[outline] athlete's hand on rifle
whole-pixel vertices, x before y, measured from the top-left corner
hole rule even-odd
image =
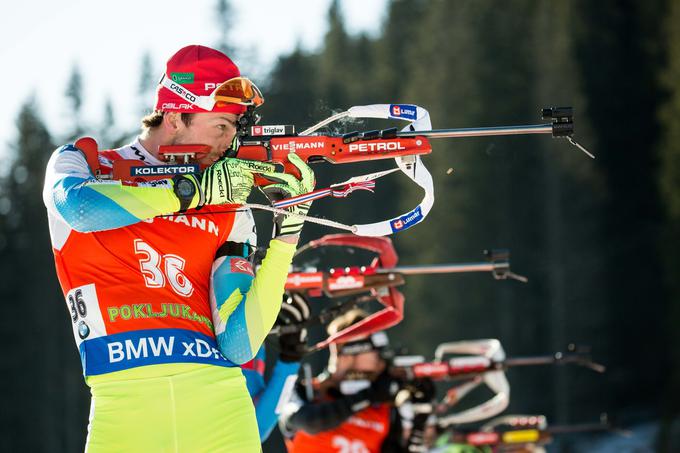
[[[302,195],[310,192],[314,189],[315,183],[315,179],[313,171],[300,157],[293,153],[288,155],[288,160],[297,168],[301,175],[299,180],[294,176],[286,173],[274,172],[260,172],[260,174],[268,179],[277,182],[274,184],[268,185],[261,188],[270,201],[276,201],[286,198]],[[298,217],[281,214],[274,215],[275,231],[274,237],[292,236],[296,236],[300,234],[304,221]],[[306,215],[310,209],[312,200],[287,208],[289,212],[296,214]]]
[[[436,388],[432,379],[428,378],[423,378],[421,379],[417,379],[411,382],[409,386],[410,396],[411,403],[428,403],[432,402],[436,395]]]
[[[293,293],[292,296],[285,296],[278,316],[275,325],[278,326],[301,325],[309,319],[310,313],[307,301],[299,294]],[[280,349],[279,356],[281,361],[286,362],[300,362],[306,351],[306,346],[307,332],[306,328],[302,327],[297,331],[290,333],[284,333],[279,336],[279,345]]]
[[[391,376],[387,370],[385,370],[372,382],[369,390],[370,394],[369,397],[372,403],[392,403],[394,400],[400,388],[400,384],[398,380]]]
[[[183,209],[198,207],[205,205],[234,204],[244,204],[252,190],[254,183],[254,174],[275,172],[275,165],[263,162],[230,158],[224,158],[205,169],[200,176],[192,175],[186,175],[179,178],[187,179],[193,183],[195,188],[193,192],[199,196],[194,196],[187,206],[182,206]],[[182,202],[182,197],[179,192],[178,177],[175,177],[175,192]]]

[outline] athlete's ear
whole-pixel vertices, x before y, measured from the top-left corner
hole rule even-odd
[[[166,129],[170,132],[176,132],[180,126],[181,120],[179,112],[165,112],[163,118],[163,124]]]

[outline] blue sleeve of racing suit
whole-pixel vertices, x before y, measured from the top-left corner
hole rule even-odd
[[[253,277],[252,270],[247,271],[239,261],[244,258],[229,256],[217,258],[213,264],[211,280],[211,304],[214,328],[219,349],[228,360],[238,364],[244,364],[253,358],[271,329],[280,309],[286,279],[296,246],[279,240],[270,241],[267,253],[258,271],[257,276]]]
[[[139,183],[130,182],[125,184],[115,180],[97,180],[92,174],[83,153],[72,145],[65,145],[54,152],[47,165],[43,193],[43,199],[49,212],[62,220],[74,230],[82,232],[102,231],[127,226],[160,215],[173,213],[179,210],[179,201],[174,192],[172,179],[164,179],[153,182]]]
[[[279,416],[276,412],[284,385],[287,380],[290,376],[296,376],[300,367],[300,362],[283,362],[278,360],[275,365],[270,379],[267,383],[265,388],[256,396],[253,397],[255,403],[257,420],[261,441],[263,442],[268,438],[277,422]]]

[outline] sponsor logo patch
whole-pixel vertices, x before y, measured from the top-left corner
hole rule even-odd
[[[251,130],[251,136],[265,136],[282,135],[286,135],[286,127],[283,125],[267,125],[263,126],[253,126]]]
[[[193,103],[197,100],[195,96],[191,94],[185,89],[178,84],[176,83],[171,83],[169,88],[174,92],[188,101]]]
[[[189,104],[181,103],[183,104],[169,103],[163,103],[162,105],[162,109],[183,110],[191,110],[195,107],[191,104]]]
[[[494,432],[486,433],[480,432],[478,433],[473,433],[468,436],[466,440],[469,444],[476,445],[493,444],[499,442],[499,437],[498,433],[492,433]]]
[[[417,208],[410,212],[390,222],[392,230],[392,232],[400,231],[408,228],[420,222],[423,218],[421,208],[419,205]]]
[[[405,104],[390,104],[390,116],[394,118],[398,118],[412,120],[416,121],[417,117],[417,108],[415,105]]]
[[[130,172],[131,176],[157,176],[170,175],[199,173],[199,166],[196,164],[186,164],[184,165],[169,165],[147,166],[142,166],[130,167]]]
[[[231,273],[244,273],[249,275],[254,276],[252,265],[249,261],[241,258],[232,258],[230,263]]]
[[[84,321],[80,321],[78,325],[78,332],[80,339],[84,339],[88,337],[90,333],[90,329],[86,322]]]
[[[449,375],[449,368],[447,363],[423,363],[414,365],[413,370],[413,374],[417,377],[441,377]]]
[[[298,273],[290,274],[287,278],[286,284],[286,288],[300,288],[315,287],[321,285],[323,282],[323,275],[320,271],[316,273]]]
[[[168,328],[122,332],[93,338],[92,336],[81,342],[86,345],[82,359],[86,376],[107,373],[135,367],[167,363],[199,363],[230,367],[235,365],[224,357],[220,352],[213,333],[209,336],[195,331],[187,330],[185,326],[181,328]]]
[[[491,366],[491,362],[488,358],[484,357],[477,357],[472,356],[468,357],[456,357],[449,360],[449,369],[460,372],[465,372],[482,371],[487,369]]]
[[[274,151],[282,150],[286,150],[292,152],[296,150],[315,149],[323,149],[325,142],[299,142],[291,141],[287,143],[275,143],[271,145],[271,146]]]
[[[377,142],[355,143],[350,144],[348,151],[351,152],[381,152],[396,151],[405,150],[406,148],[401,142],[397,141],[390,142]]]
[[[194,84],[194,72],[172,72],[170,78],[175,82],[181,84]]]
[[[364,280],[363,276],[353,276],[350,275],[346,276],[342,276],[335,278],[330,278],[328,281],[328,289],[332,291],[335,290],[339,290],[361,288],[364,284]]]

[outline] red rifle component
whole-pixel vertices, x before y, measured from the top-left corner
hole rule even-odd
[[[151,181],[170,178],[177,174],[183,174],[196,173],[196,168],[200,171],[206,168],[206,165],[192,164],[189,162],[209,153],[211,148],[207,145],[189,145],[164,145],[159,147],[159,155],[160,159],[166,162],[163,166],[168,167],[178,167],[178,173],[169,173],[165,172],[156,174],[134,174],[134,168],[146,168],[143,162],[135,159],[127,159],[117,160],[113,162],[112,173],[112,178],[115,180],[140,182]]]
[[[447,363],[431,362],[429,363],[423,363],[417,364],[413,366],[413,373],[414,377],[419,378],[423,378],[425,377],[435,379],[441,379],[450,376],[449,367]]]
[[[311,241],[296,252],[296,256],[311,249],[329,246],[359,248],[375,252],[377,255],[368,266],[335,267],[326,272],[297,272],[289,273],[285,287],[286,291],[302,293],[309,297],[318,297],[322,295],[331,298],[359,295],[366,292],[383,304],[384,308],[360,322],[341,331],[316,345],[316,349],[324,347],[333,342],[346,341],[381,330],[387,329],[400,321],[403,316],[404,296],[394,288],[403,284],[405,275],[463,272],[492,271],[496,280],[516,275],[509,272],[509,252],[504,250],[487,253],[490,263],[447,264],[428,266],[416,266],[396,267],[398,257],[390,239],[383,237],[365,237],[348,234],[335,234],[325,236],[317,240]],[[470,367],[469,363],[465,361],[468,373],[474,372]],[[443,366],[448,367],[446,362]]]
[[[117,160],[113,162],[112,178],[116,180],[140,182],[171,178],[176,174],[198,173],[194,170],[203,170],[207,166],[196,164],[191,164],[190,161],[202,157],[210,152],[211,147],[207,145],[198,145],[187,144],[183,145],[164,145],[159,147],[159,158],[167,163],[163,166],[170,167],[177,167],[178,173],[170,173],[164,172],[156,174],[134,174],[134,169],[137,168],[147,169],[143,162],[135,159],[127,159]]]
[[[99,162],[99,153],[97,141],[90,137],[82,137],[75,141],[74,146],[83,152],[89,167],[95,177],[103,179],[112,179],[127,182],[143,182],[169,178],[178,173],[163,172],[156,174],[133,174],[133,168],[139,168],[150,169],[137,159],[120,159],[113,162],[110,174],[104,172]],[[191,173],[199,167],[197,164],[189,164],[189,160],[209,153],[211,146],[203,145],[169,145],[159,147],[159,153],[161,160],[168,162],[162,167],[187,167],[187,171],[180,171],[179,173]],[[200,166],[201,170],[206,166]]]
[[[365,287],[365,278],[361,275],[341,275],[336,277],[334,276],[328,278],[327,283],[327,287],[329,291],[333,291],[363,288]]]
[[[465,441],[469,444],[474,446],[491,445],[496,444],[500,442],[500,437],[498,433],[492,432],[487,433],[485,432],[475,432],[467,435]]]
[[[288,274],[287,280],[285,286],[286,290],[295,291],[303,289],[311,289],[321,287],[324,281],[324,272],[298,272]]]
[[[414,377],[421,378],[429,378],[437,380],[452,377],[459,377],[470,374],[477,374],[495,370],[493,362],[485,357],[461,357],[452,359],[447,362],[424,362],[413,365],[412,371],[406,374],[413,374]]]
[[[449,374],[451,376],[455,376],[464,374],[477,373],[487,371],[493,369],[491,360],[485,357],[461,357],[450,359],[447,365]]]
[[[445,362],[440,361],[416,363],[408,366],[397,365],[392,368],[394,376],[408,376],[438,380],[450,378],[465,378],[490,372],[504,370],[511,367],[537,365],[544,365],[560,363],[573,363],[590,368],[598,372],[603,372],[603,367],[591,361],[588,357],[576,354],[566,356],[562,359],[557,359],[553,356],[541,356],[525,358],[507,358],[499,362],[483,356],[472,356],[454,357]],[[531,424],[537,420],[530,418],[516,421],[520,425],[524,423]]]
[[[330,274],[334,276],[341,275],[376,275],[376,268],[372,266],[371,267],[361,266],[352,266],[350,267],[345,267],[331,268],[329,271]]]
[[[239,146],[237,155],[240,159],[264,161],[283,165],[285,172],[300,177],[297,168],[289,162],[287,157],[290,152],[295,152],[303,161],[308,162],[324,161],[335,164],[350,163],[368,160],[391,159],[405,156],[424,155],[433,152],[427,137],[420,136],[405,138],[399,138],[368,140],[363,140],[345,144],[342,136],[320,136],[301,136],[273,137],[267,140],[258,141],[249,139]],[[265,178],[256,177],[256,184],[270,184]]]
[[[372,288],[363,275],[356,274],[356,270],[346,267],[343,271],[346,275],[337,276],[322,272],[323,290],[330,297],[336,297],[363,292],[369,292],[385,307],[366,318],[332,335],[315,345],[313,349],[322,349],[333,343],[347,342],[393,326],[400,322],[403,318],[404,295],[392,287],[385,289],[383,284],[380,288]],[[326,246],[334,246],[360,248],[378,253],[367,269],[374,269],[386,267],[394,267],[398,261],[398,257],[390,239],[383,237],[364,237],[346,234],[327,235],[310,242],[298,250],[297,254],[308,250]],[[286,291],[299,291],[300,287],[296,288],[291,285],[294,281],[301,278],[298,273],[291,273],[286,284]],[[348,280],[339,280],[343,278],[352,278],[352,283]],[[307,295],[314,296],[309,291]]]
[[[82,151],[85,156],[88,165],[95,177],[100,177],[102,173],[98,153],[98,145],[94,138],[90,137],[81,137],[74,144],[75,147]]]

